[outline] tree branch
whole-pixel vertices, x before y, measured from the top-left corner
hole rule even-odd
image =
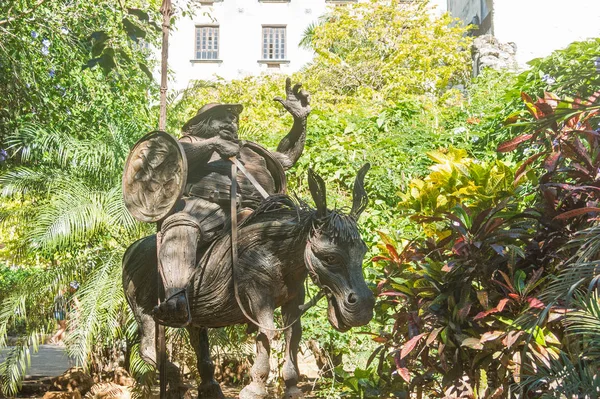
[[[4,20],[0,20],[0,26],[19,19],[27,15],[32,13],[40,6],[48,0],[38,0],[38,2],[30,9],[26,11],[25,11],[18,15],[14,17],[8,17]]]

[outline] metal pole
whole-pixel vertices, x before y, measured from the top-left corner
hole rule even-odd
[[[162,41],[161,64],[161,75],[160,98],[159,130],[165,131],[166,127],[166,106],[167,84],[167,71],[168,49],[168,42],[170,27],[170,20],[172,13],[172,9],[171,0],[163,0],[162,5],[160,10],[163,16],[162,29]]]
[[[160,10],[163,18],[162,27],[161,71],[160,101],[159,130],[165,131],[166,127],[166,106],[167,80],[168,42],[170,27],[170,20],[172,13],[172,9],[171,0],[163,0],[162,5]],[[160,388],[160,399],[166,399],[166,388],[167,384],[166,367],[167,356],[166,355],[165,326],[156,322],[156,338],[159,370]],[[161,222],[157,222],[157,264],[158,268],[157,272],[158,290],[157,289],[159,303],[164,294],[160,270],[160,248],[162,239],[161,228]]]

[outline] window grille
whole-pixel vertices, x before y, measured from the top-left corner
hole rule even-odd
[[[195,59],[202,60],[218,60],[219,40],[219,26],[196,26],[196,32]]]
[[[285,60],[286,56],[286,27],[268,26],[263,26],[263,60]]]

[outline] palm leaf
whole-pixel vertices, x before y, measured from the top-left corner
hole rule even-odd
[[[311,22],[305,29],[302,34],[300,42],[298,44],[299,47],[303,49],[310,50],[312,49],[312,44],[315,32],[316,27],[320,25],[320,23],[316,22]]]
[[[80,364],[86,366],[90,360],[89,355],[97,342],[100,336],[113,337],[118,335],[117,331],[120,330],[121,314],[125,306],[125,300],[123,290],[120,282],[121,276],[121,251],[116,251],[104,255],[98,258],[91,274],[82,285],[78,293],[79,298],[79,307],[72,314],[74,327],[66,339],[67,351]]]
[[[563,352],[557,360],[551,360],[550,368],[542,365],[533,370],[526,370],[519,387],[526,389],[530,395],[538,395],[531,397],[550,398],[590,398],[596,396],[590,396],[600,391],[600,377],[598,374],[597,367],[583,359],[578,359],[573,363],[568,355]]]
[[[9,350],[4,360],[0,365],[0,389],[4,395],[12,396],[16,394],[20,389],[22,385],[22,381],[27,369],[30,365],[31,361],[30,356],[31,351],[37,352],[40,339],[43,335],[40,331],[33,331],[27,338],[22,340]]]

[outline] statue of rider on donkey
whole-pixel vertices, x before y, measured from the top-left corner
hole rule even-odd
[[[257,358],[251,372],[253,382],[240,393],[240,398],[264,398],[270,342],[276,330],[273,320],[273,309],[281,306],[285,324],[286,356],[283,374],[286,385],[286,397],[302,397],[296,385],[299,377],[296,355],[301,335],[300,316],[306,308],[303,282],[308,275],[328,299],[328,316],[332,326],[341,331],[368,323],[372,317],[374,299],[362,276],[362,262],[367,249],[357,229],[357,220],[369,201],[362,183],[369,164],[359,170],[354,187],[353,205],[349,214],[327,208],[324,181],[317,175],[309,171],[309,187],[316,205],[316,209],[285,195],[286,183],[285,172],[297,162],[304,149],[308,116],[310,112],[310,96],[299,83],[293,86],[289,77],[286,81],[286,98],[274,97],[293,117],[293,126],[274,153],[253,142],[238,140],[238,124],[243,105],[207,103],[183,126],[181,138],[177,141],[164,132],[152,132],[140,140],[132,150],[126,165],[123,180],[125,205],[138,220],[160,222],[158,235],[144,238],[131,245],[124,257],[123,283],[129,303],[140,326],[142,338],[141,353],[145,360],[156,363],[153,335],[155,322],[172,327],[187,327],[197,356],[202,382],[198,397],[224,397],[213,378],[206,328],[245,323],[257,327]],[[164,289],[165,300],[156,305],[158,275]]]

